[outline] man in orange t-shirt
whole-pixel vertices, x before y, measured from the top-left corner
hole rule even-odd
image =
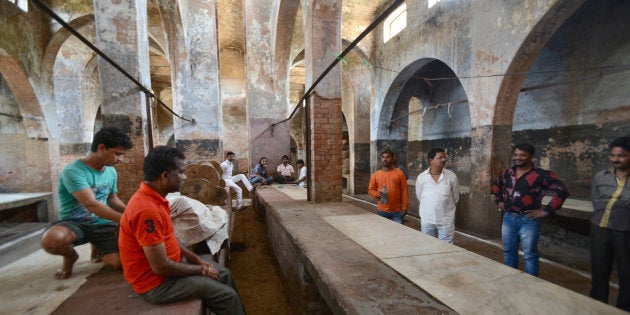
[[[120,221],[119,246],[120,255],[126,280],[141,297],[150,303],[161,304],[192,298],[201,298],[205,307],[218,314],[245,314],[244,309],[231,274],[228,269],[213,261],[206,261],[183,246],[176,239],[171,219],[169,202],[164,197],[169,193],[178,191],[186,177],[184,173],[184,154],[176,148],[158,146],[147,155],[143,163],[144,180],[137,192],[131,198]]]
[[[402,224],[408,208],[408,188],[405,175],[400,169],[393,167],[393,163],[394,153],[389,150],[385,150],[381,155],[381,168],[372,174],[368,188],[368,193],[374,198],[378,200],[378,214],[381,216]]]

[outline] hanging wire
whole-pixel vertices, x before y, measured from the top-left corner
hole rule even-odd
[[[75,29],[67,23],[45,4],[40,0],[30,0],[47,14],[59,23],[67,30],[76,37],[93,51],[106,61],[131,81],[143,92],[149,97],[155,100],[164,108],[172,114],[182,120],[195,124],[195,119],[187,119],[176,113],[165,103],[154,95],[151,91],[114,61],[95,46]]]

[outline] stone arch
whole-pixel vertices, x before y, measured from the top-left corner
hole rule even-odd
[[[4,79],[12,93],[17,103],[24,128],[28,137],[34,139],[48,139],[48,131],[43,112],[34,90],[22,68],[15,59],[8,55],[4,50],[0,48],[0,74]]]
[[[441,147],[446,150],[450,160],[449,166],[460,176],[460,183],[467,185],[470,179],[470,145],[471,117],[467,96],[461,83],[452,69],[440,60],[429,58],[424,58],[416,61],[407,66],[393,82],[382,107],[378,134],[377,151],[387,148],[392,149],[398,153],[400,162],[408,168],[410,177],[414,177],[426,168],[424,154],[432,147]]]
[[[99,88],[97,72],[97,64],[94,52],[87,47],[78,37],[68,36],[58,47],[57,54],[54,60],[52,72],[53,76],[53,94],[58,119],[59,137],[61,144],[73,144],[90,143],[93,132],[93,117],[97,110],[99,104],[95,103],[89,104],[82,102],[86,100],[97,100],[97,98],[83,96],[87,94],[94,95],[99,93]],[[85,23],[79,30],[87,40],[94,41],[95,36],[94,23]],[[81,88],[91,89],[86,90]]]
[[[47,113],[46,117],[52,137],[56,139],[60,137],[58,125],[59,125],[57,110],[54,95],[54,67],[59,51],[68,38],[73,35],[65,28],[61,28],[53,34],[51,39],[46,47],[42,62],[42,84],[41,101],[43,110]],[[94,14],[88,14],[76,18],[67,23],[76,30],[82,30],[85,26],[94,24]]]
[[[50,155],[55,153],[50,144],[48,131],[40,104],[32,86],[22,66],[2,48],[0,48],[0,102],[3,114],[8,114],[0,117],[0,126],[2,130],[2,137],[0,137],[0,150],[3,154],[3,158],[0,164],[0,192],[37,192],[54,191],[52,183]]]
[[[272,12],[272,21],[275,21],[272,41],[274,44],[273,50],[275,70],[274,72],[275,78],[274,82],[277,93],[281,98],[277,100],[286,102],[289,98],[281,96],[289,95],[290,91],[290,84],[287,78],[290,74],[291,66],[295,64],[291,59],[292,48],[294,32],[297,28],[301,29],[302,25],[297,25],[296,22],[301,23],[302,18],[297,16],[300,8],[300,0],[280,0],[277,5],[277,9]],[[289,102],[288,105],[290,112],[293,104]]]
[[[526,76],[520,75],[528,72],[541,50],[555,32],[586,0],[578,1],[557,1],[535,25],[519,47],[507,69],[506,73],[514,75],[507,75],[502,81],[498,93],[493,118],[493,133],[491,149],[491,173],[480,177],[478,183],[484,185],[489,182],[488,176],[493,177],[499,174],[501,170],[508,166],[511,152],[505,149],[511,141],[511,132],[517,101]]]
[[[630,84],[629,54],[630,41],[626,35],[630,30],[630,25],[623,20],[630,14],[630,2],[618,0],[602,1],[589,0],[585,2],[557,28],[537,54],[523,81],[514,110],[510,135],[513,143],[530,142],[536,147],[537,165],[554,171],[570,189],[572,199],[590,201],[591,180],[596,172],[609,167],[607,148],[609,143],[618,136],[630,133],[630,105],[627,88]]]

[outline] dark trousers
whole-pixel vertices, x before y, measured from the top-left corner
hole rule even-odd
[[[217,281],[207,277],[199,276],[191,276],[174,278],[170,278],[157,287],[141,295],[146,300],[151,303],[157,304],[166,303],[193,298],[200,298],[203,302],[204,306],[208,308],[213,312],[220,315],[227,314],[241,315],[245,313],[240,297],[236,289],[235,283],[229,270],[221,265],[213,261],[209,261],[220,274],[220,279]]]
[[[609,286],[609,280],[614,262],[616,262],[619,281],[619,291],[616,306],[626,311],[630,311],[630,232],[626,231],[617,231],[606,228],[602,228],[595,225],[591,225],[590,237],[591,239],[591,267],[592,271],[590,296],[593,298],[608,304]]]

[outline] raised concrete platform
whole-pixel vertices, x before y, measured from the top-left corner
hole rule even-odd
[[[269,238],[290,290],[295,294],[292,300],[305,313],[321,311],[321,300],[332,313],[365,314],[444,312],[496,314],[625,314],[621,310],[491,260],[451,244],[445,243],[404,226],[387,220],[347,203],[314,204],[288,197],[294,193],[271,187],[257,190],[259,206],[265,207]],[[313,289],[317,290],[318,297],[314,297]]]
[[[56,220],[56,217],[53,205],[52,193],[48,192],[40,192],[36,193],[0,193],[0,212],[31,205],[36,206],[37,216],[37,221],[42,222],[51,222]]]
[[[121,271],[112,269],[108,267],[104,267],[96,273],[87,278],[87,282],[80,287],[73,295],[66,300],[56,309],[51,314],[65,315],[78,314],[108,315],[111,314],[146,314],[157,315],[188,314],[192,315],[197,314],[201,315],[206,313],[200,299],[185,300],[166,304],[156,305],[148,303],[132,290],[131,286],[127,284]]]

